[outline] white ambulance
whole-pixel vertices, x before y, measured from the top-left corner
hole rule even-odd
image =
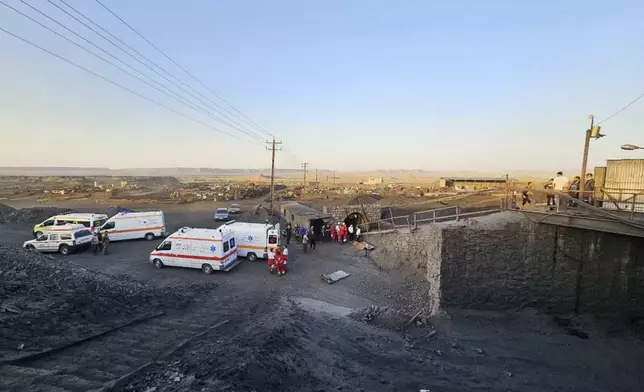
[[[217,270],[228,271],[238,264],[237,249],[234,233],[225,227],[216,229],[205,229],[184,227],[167,237],[150,255],[149,259],[158,269],[166,266],[192,268],[200,268],[205,274],[210,274]]]
[[[259,258],[266,259],[268,255],[268,249],[279,246],[280,240],[280,227],[279,223],[274,224],[264,223],[255,223],[231,221],[220,227],[226,227],[233,231],[237,240],[238,256],[246,257],[251,261],[255,261]]]
[[[150,211],[148,212],[121,212],[108,219],[98,230],[102,233],[107,232],[111,241],[116,241],[138,239],[154,240],[155,238],[165,236],[166,230],[164,215],[162,211]]]
[[[104,214],[86,213],[68,213],[59,215],[53,216],[40,223],[35,225],[33,229],[34,237],[39,238],[42,234],[59,231],[67,231],[66,227],[61,229],[62,226],[73,224],[81,224],[92,232],[103,224],[108,218],[108,216]]]

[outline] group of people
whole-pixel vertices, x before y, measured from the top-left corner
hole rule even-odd
[[[555,178],[550,179],[543,189],[549,190],[551,189],[559,192],[566,193],[574,199],[567,202],[569,203],[563,203],[560,197],[555,194],[547,194],[547,205],[552,210],[567,206],[573,207],[577,206],[577,200],[583,201],[589,204],[594,204],[595,181],[591,173],[586,174],[585,182],[582,184],[581,176],[575,176],[572,181],[569,181],[568,177],[564,176],[562,172],[558,172]]]
[[[560,171],[543,186],[546,191],[551,190],[567,194],[573,198],[566,203],[563,203],[560,196],[554,193],[546,193],[546,200],[547,206],[552,210],[563,208],[566,206],[576,207],[579,199],[589,204],[594,204],[595,181],[591,173],[586,174],[585,182],[582,184],[580,176],[575,176],[572,182]],[[532,204],[533,186],[532,182],[528,182],[527,186],[522,192],[522,202],[521,206],[523,207],[527,204]],[[517,208],[515,198],[513,194],[513,207]]]
[[[92,252],[97,255],[101,252],[105,255],[109,255],[110,244],[110,240],[109,236],[107,232],[100,233],[94,232],[91,240],[91,244]]]
[[[351,223],[348,227],[345,223],[338,222],[336,225],[331,224],[329,229],[331,242],[345,243],[349,241],[359,241],[361,236],[361,230],[359,226],[355,226]]]
[[[283,246],[283,250],[279,246],[275,248],[270,248],[268,252],[268,259],[269,273],[276,273],[280,276],[284,276],[287,271],[288,261],[288,250],[287,246]]]

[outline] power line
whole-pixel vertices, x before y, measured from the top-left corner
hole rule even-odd
[[[51,4],[67,15],[93,32],[154,73],[192,97],[211,110],[223,116],[226,120],[216,117],[213,118],[231,127],[258,139],[264,139],[252,130],[249,130],[238,123],[234,120],[219,111],[186,89],[159,72],[155,69],[124,49],[112,40],[99,32],[95,29],[73,15],[51,0],[46,0]],[[58,0],[85,19],[128,48],[154,65],[158,68],[169,74],[168,72],[158,65],[115,36],[88,17],[70,5],[63,0]],[[183,99],[190,100],[182,96]],[[231,124],[232,121],[235,125]],[[191,102],[196,105],[198,104]],[[220,106],[215,104],[215,106]]]
[[[602,124],[613,118],[621,113],[637,102],[641,99],[644,98],[644,93],[643,93],[632,101],[614,113],[597,124],[598,125]]]
[[[254,143],[240,138],[237,136],[210,125],[163,104],[133,90],[95,72],[75,62],[53,52],[11,32],[1,27],[0,30],[1,31],[23,42],[55,57],[84,71],[107,82],[141,98],[153,103],[172,112],[204,126],[239,140],[253,144],[259,145],[258,143]]]
[[[21,2],[55,22],[96,47],[132,69],[156,83],[162,87],[167,89],[167,92],[162,90],[119,66],[66,37],[58,32],[43,24],[28,15],[0,0],[0,4],[1,4],[42,27],[54,34],[103,61],[141,82],[151,87],[167,96],[174,99],[180,103],[198,111],[202,110],[205,114],[217,119],[209,113],[201,108],[185,102],[183,98],[155,80],[142,73],[138,70],[109,53],[60,23],[22,0],[20,0]],[[254,135],[248,135],[252,137]]]
[[[201,81],[185,68],[179,64],[162,50],[150,41],[138,31],[119,16],[99,0],[94,0],[111,14],[136,34],[155,49],[167,59],[207,90],[218,98],[236,112],[258,128],[270,136],[274,136],[271,132],[262,127],[236,108],[231,104]]]

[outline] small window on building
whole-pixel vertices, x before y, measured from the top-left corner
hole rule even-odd
[[[164,241],[156,250],[167,251],[172,249],[172,245],[171,241]]]
[[[231,238],[229,242],[230,242],[230,248],[232,249],[234,248],[236,244],[235,243],[235,239],[233,238]]]
[[[223,251],[224,253],[228,251],[229,251],[230,247],[229,248],[229,243],[228,241],[224,241],[223,244]]]

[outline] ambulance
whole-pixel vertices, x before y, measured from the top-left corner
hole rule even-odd
[[[212,274],[215,270],[228,271],[239,263],[238,254],[234,233],[228,228],[222,227],[215,229],[208,229],[184,227],[167,237],[150,255],[149,259],[158,269],[166,266],[173,267],[196,268],[200,269],[206,274]]]
[[[66,213],[68,214],[55,215],[34,226],[33,231],[34,237],[38,238],[42,236],[42,234],[59,231],[66,231],[68,228],[60,228],[63,226],[73,224],[81,224],[86,228],[93,232],[97,228],[101,226],[108,218],[108,216],[104,214],[86,213]]]
[[[117,241],[139,239],[153,240],[158,237],[163,237],[166,233],[166,229],[163,211],[150,211],[148,212],[121,212],[108,219],[98,230],[102,233],[107,232],[111,241]]]
[[[280,227],[279,223],[274,224],[264,223],[255,223],[231,221],[220,227],[225,227],[231,230],[235,235],[237,241],[238,255],[243,257],[247,257],[249,261],[256,261],[258,258],[267,259],[269,248],[278,247],[280,242]]]

